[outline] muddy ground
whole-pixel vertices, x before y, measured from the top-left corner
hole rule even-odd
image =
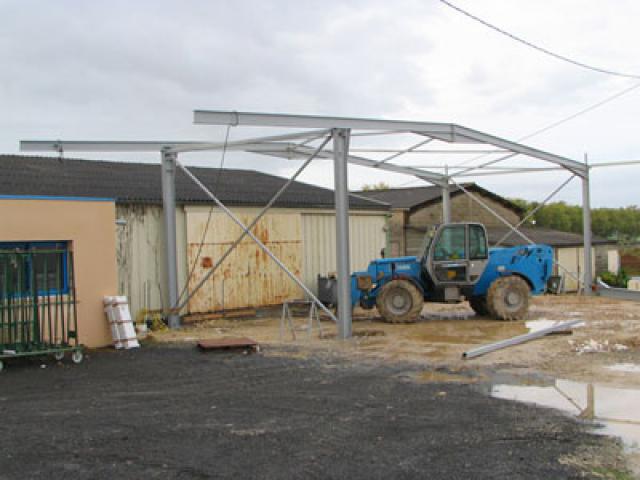
[[[306,358],[288,358],[287,353],[306,351],[299,348],[269,347],[262,354],[201,353],[189,342],[178,344],[150,344],[139,350],[90,352],[82,365],[33,360],[11,362],[0,378],[0,479],[45,478],[266,478],[378,478],[491,479],[588,478],[626,478],[618,446],[611,438],[586,433],[584,425],[555,411],[488,397],[473,384],[414,381],[425,370],[407,362],[353,361],[343,355],[315,352]]]
[[[221,319],[188,326],[179,331],[153,333],[153,339],[160,341],[180,341],[223,336],[248,336],[268,345],[294,345],[302,347],[299,356],[316,351],[339,353],[352,357],[372,359],[386,362],[403,361],[428,366],[441,366],[461,370],[485,367],[535,372],[576,380],[611,383],[621,386],[640,387],[640,375],[627,375],[606,369],[611,364],[623,362],[640,363],[640,303],[602,298],[602,297],[560,296],[532,297],[528,320],[584,320],[585,326],[574,329],[572,335],[555,335],[469,360],[462,360],[462,352],[478,346],[528,332],[527,321],[501,322],[486,318],[477,318],[467,304],[451,305],[427,304],[422,312],[423,320],[407,325],[393,325],[382,322],[375,310],[365,311],[356,309],[353,322],[354,338],[346,343],[335,339],[336,329],[332,322],[324,317],[322,324],[324,338],[319,338],[316,326],[310,339],[304,331],[298,331],[294,342],[289,329],[285,329],[284,337],[280,335],[280,311],[264,312],[256,318],[227,320]],[[307,320],[302,316],[296,318],[296,326],[303,327]]]
[[[420,322],[408,325],[392,325],[382,322],[375,311],[356,310],[354,318],[354,338],[346,342],[335,339],[336,328],[327,318],[322,321],[323,337],[318,334],[317,326],[310,337],[303,331],[297,331],[295,342],[288,328],[280,335],[280,311],[264,312],[253,318],[238,320],[216,320],[189,326],[178,332],[153,333],[152,339],[159,341],[192,341],[203,338],[231,336],[247,336],[271,347],[270,355],[282,355],[304,359],[323,354],[337,355],[353,361],[364,361],[382,366],[405,362],[424,370],[424,380],[441,382],[462,381],[469,383],[490,382],[502,376],[517,377],[510,382],[548,385],[557,379],[581,382],[598,385],[598,393],[614,387],[624,389],[618,392],[638,395],[640,386],[640,372],[615,371],[609,368],[618,364],[640,365],[640,304],[604,298],[568,295],[532,298],[528,321],[501,322],[485,318],[477,318],[467,304],[453,305],[426,305]],[[530,322],[562,321],[581,319],[585,325],[574,329],[572,335],[554,335],[469,360],[462,360],[462,353],[477,346],[529,332]],[[633,448],[627,448],[627,460],[635,473],[640,479],[640,450],[637,446],[640,430],[639,424],[627,427],[635,430],[627,441]],[[617,405],[616,418],[638,421],[635,406]],[[298,317],[295,324],[301,328],[307,323],[304,317]],[[434,370],[446,373],[447,378],[432,375]],[[608,407],[597,392],[601,409]],[[586,399],[582,398],[580,407],[584,407]],[[625,415],[630,408],[635,415]],[[632,397],[627,404],[635,402]]]

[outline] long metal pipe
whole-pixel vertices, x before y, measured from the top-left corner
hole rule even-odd
[[[585,170],[582,177],[583,217],[584,267],[584,278],[583,291],[584,295],[588,296],[592,295],[593,274],[592,271],[592,242],[591,219],[590,194],[590,187],[589,168],[586,153],[585,155]]]
[[[334,153],[334,175],[336,219],[336,258],[338,298],[338,330],[339,338],[346,339],[352,336],[352,311],[350,285],[349,231],[348,176],[349,129],[333,129]]]
[[[251,230],[273,205],[277,200],[287,189],[326,145],[332,137],[328,135],[323,142],[316,150],[298,169],[294,174],[272,197],[248,226],[241,234],[217,261],[180,304],[173,309],[179,311],[186,306],[189,301],[208,280],[237,246],[243,240],[247,234],[248,230]]]
[[[202,189],[204,193],[212,199],[224,213],[230,217],[259,247],[263,251],[313,300],[331,319],[338,323],[335,316],[284,264],[257,238],[243,222],[220,201],[193,173],[181,163],[176,160],[176,165],[195,183]]]
[[[167,307],[167,322],[170,328],[176,328],[180,327],[180,309],[175,310],[169,307],[177,304],[178,300],[177,257],[176,224],[175,180],[177,156],[176,154],[163,149],[161,155],[161,175],[164,221],[165,245],[165,254],[167,273],[167,286],[169,303]]]
[[[575,325],[584,321],[579,319],[566,322],[525,334],[483,346],[465,352],[461,355],[464,359],[468,359],[480,356],[500,349],[519,344],[538,338],[539,338],[554,332],[566,330]]]

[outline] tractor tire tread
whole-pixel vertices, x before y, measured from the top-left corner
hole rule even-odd
[[[380,291],[377,296],[376,300],[376,304],[378,311],[386,323],[416,323],[424,305],[424,300],[422,294],[417,287],[407,280],[397,279],[389,282],[382,286]],[[395,288],[402,288],[408,291],[411,296],[412,304],[408,312],[402,315],[397,315],[387,309],[385,304],[386,296]]]
[[[487,294],[487,305],[488,313],[494,318],[505,321],[523,320],[526,317],[528,310],[530,288],[526,281],[522,278],[516,275],[511,275],[496,279],[489,288]],[[517,290],[523,300],[519,306],[515,309],[508,307],[506,303],[506,295],[511,290]]]

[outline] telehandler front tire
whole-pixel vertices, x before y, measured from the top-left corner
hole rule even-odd
[[[413,323],[417,321],[424,304],[423,296],[417,287],[407,280],[392,280],[382,287],[376,299],[376,305],[380,314],[387,323]]]
[[[530,289],[526,281],[522,278],[514,275],[497,278],[489,288],[487,295],[487,307],[490,315],[497,319],[506,321],[521,320],[525,318],[528,311],[529,297]]]
[[[487,304],[487,298],[484,296],[472,296],[469,300],[470,306],[476,314],[478,316],[485,316],[489,315],[489,312]]]

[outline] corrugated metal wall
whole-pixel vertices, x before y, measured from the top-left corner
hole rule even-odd
[[[318,214],[314,213],[302,213],[303,262],[303,278],[305,283],[313,292],[317,291],[317,274],[325,275],[336,270],[336,240],[335,215],[331,213]],[[368,215],[351,213],[350,218],[350,249],[351,271],[364,270],[372,259],[379,258],[381,249],[386,246],[386,234],[385,230],[386,220],[385,214]]]
[[[563,248],[556,248],[558,264],[560,264],[575,276],[581,279],[584,269],[584,247],[565,247]],[[564,275],[564,281],[565,291],[574,292],[578,290],[578,281],[566,273],[563,269],[559,269],[558,274],[560,275]],[[595,272],[595,249],[592,249],[592,272]]]
[[[146,306],[152,309],[161,309],[167,300],[162,208],[158,206],[119,204],[115,215],[125,223],[116,227],[119,294],[128,296],[132,315],[136,315]],[[301,298],[304,294],[248,237],[230,256],[221,268],[195,297],[186,310],[191,313],[279,304],[285,299]],[[272,251],[315,292],[317,284],[317,275],[335,272],[335,214],[328,212],[303,211],[294,209],[273,209],[253,231]],[[372,258],[378,258],[386,242],[385,213],[369,214],[352,213],[350,217],[351,270],[364,270]],[[177,208],[177,237],[179,290],[185,285],[188,269],[196,255],[208,217],[209,207],[187,206]],[[241,230],[221,212],[215,212],[190,286],[194,286],[208,269],[240,234]],[[233,209],[248,224],[259,212],[257,208]]]
[[[131,313],[134,317],[145,307],[152,309],[162,309],[168,298],[166,290],[166,271],[164,255],[164,239],[162,210],[161,206],[133,204],[117,204],[116,209],[116,217],[122,224],[116,226],[116,237],[118,280],[118,294],[128,296]],[[176,214],[178,262],[178,278],[180,286],[184,285],[186,278],[186,237],[185,216],[183,208],[178,208]]]
[[[255,307],[280,304],[287,299],[302,298],[302,291],[249,237],[245,238],[193,298],[189,304],[189,312],[194,313],[248,307]],[[297,276],[301,277],[302,259],[301,217],[297,211],[283,212],[266,214],[253,229],[253,233]],[[243,231],[222,212],[214,211],[199,259],[189,286],[194,287]],[[189,265],[193,265],[205,230],[209,212],[209,208],[187,207],[187,236]],[[258,209],[233,209],[244,224],[249,224],[258,213]]]

